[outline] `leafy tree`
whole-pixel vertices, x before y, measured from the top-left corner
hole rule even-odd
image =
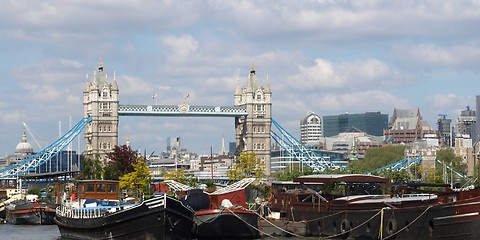
[[[305,166],[304,165],[302,169],[302,163],[292,163],[282,171],[275,173],[274,176],[278,181],[291,181],[295,178],[301,176],[307,175],[314,174],[313,170],[310,168]]]
[[[455,155],[453,149],[451,148],[447,148],[443,149],[437,150],[436,154],[438,159],[443,162],[446,166],[451,167],[454,171],[459,173],[465,176],[467,167],[466,165],[463,161],[461,157]],[[438,176],[444,181],[448,179],[450,179],[450,174],[451,174],[450,170],[447,169],[446,174],[446,179],[443,178],[444,174],[443,172],[444,168],[445,167],[441,164],[436,162],[435,169],[435,175]],[[454,173],[454,178],[458,176]]]
[[[120,176],[121,176],[134,171],[134,165],[138,160],[138,152],[131,149],[130,146],[124,145],[118,146],[118,145],[114,147],[113,151],[107,154],[107,158],[110,160],[105,167],[104,176],[105,179],[114,180],[119,180]]]
[[[81,156],[81,161],[83,166],[80,174],[79,179],[102,179],[102,171],[103,173],[102,167],[102,163],[101,163],[99,155],[98,154],[93,158],[89,157]]]
[[[405,146],[401,146],[387,145],[389,146],[377,147],[368,149],[363,160],[351,161],[347,166],[352,169],[356,169],[356,171],[363,172],[370,172],[382,167],[390,164],[404,158],[405,153],[404,152],[406,148]]]
[[[182,168],[177,168],[179,169],[172,170],[168,172],[164,172],[162,177],[166,180],[174,180],[178,182],[189,186],[196,187],[200,184],[199,183],[198,179],[193,176],[193,174],[188,173]]]
[[[141,159],[132,165],[133,171],[125,174],[120,177],[120,187],[136,194],[137,197],[146,192],[148,188],[148,185],[150,181],[150,173],[146,163],[143,159]]]
[[[265,177],[265,163],[259,160],[254,152],[244,152],[239,153],[241,154],[237,158],[237,162],[232,169],[228,170],[227,173],[229,180],[240,180],[244,178],[252,177],[257,178],[261,178]]]

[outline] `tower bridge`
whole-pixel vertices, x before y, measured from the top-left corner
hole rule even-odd
[[[91,118],[91,122],[86,126],[84,134],[85,142],[85,155],[97,155],[104,156],[118,144],[118,125],[120,116],[171,117],[230,117],[234,119],[233,124],[236,134],[236,147],[237,151],[255,152],[258,159],[266,163],[265,174],[270,174],[271,139],[270,134],[272,121],[271,114],[272,102],[270,84],[267,77],[264,87],[259,83],[254,66],[252,65],[245,87],[241,87],[238,80],[235,92],[233,106],[190,106],[185,98],[180,105],[137,105],[119,104],[119,89],[115,73],[113,75],[113,79],[109,79],[103,68],[103,64],[101,62],[91,81],[87,75],[85,87],[83,94],[84,118]]]

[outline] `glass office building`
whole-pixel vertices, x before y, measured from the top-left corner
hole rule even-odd
[[[329,137],[337,135],[340,133],[345,132],[353,127],[360,130],[365,132],[370,135],[377,136],[383,136],[384,132],[383,131],[388,128],[388,114],[382,114],[379,112],[368,112],[360,114],[344,114],[328,116],[323,116],[323,134],[325,137]]]

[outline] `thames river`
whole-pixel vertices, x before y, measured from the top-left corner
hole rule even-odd
[[[4,240],[10,239],[15,240],[13,239],[30,240],[57,240],[62,239],[59,231],[57,225],[22,225],[4,224],[0,224],[0,239],[6,239]]]
[[[62,238],[60,235],[57,225],[22,225],[4,224],[0,224],[0,239],[10,240],[10,239],[14,240],[18,239],[19,240],[61,240]],[[285,240],[309,239],[313,239],[317,240],[320,238],[304,238],[288,237],[290,238],[283,237],[279,237],[271,238],[267,237],[262,240],[280,239]]]

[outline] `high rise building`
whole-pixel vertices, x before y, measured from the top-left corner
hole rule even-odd
[[[462,110],[460,116],[458,116],[455,122],[455,128],[454,132],[455,138],[472,138],[472,140],[475,134],[476,120],[476,112],[475,110],[471,110],[469,106],[467,106],[465,110]]]
[[[312,112],[309,112],[300,122],[300,141],[304,144],[311,147],[315,148],[320,145],[320,141],[323,135],[322,132],[322,120],[319,115],[316,114]]]
[[[370,135],[377,136],[382,136],[384,130],[388,128],[388,114],[382,114],[379,112],[367,112],[360,114],[344,114],[328,116],[323,116],[323,136],[328,137],[337,135],[340,133],[344,132],[353,127],[360,130],[365,132]]]
[[[451,123],[451,119],[447,119],[446,116],[441,114],[442,117],[437,120],[438,128],[438,132],[440,139],[440,144],[444,146],[451,146],[452,142],[451,143],[452,138]]]

